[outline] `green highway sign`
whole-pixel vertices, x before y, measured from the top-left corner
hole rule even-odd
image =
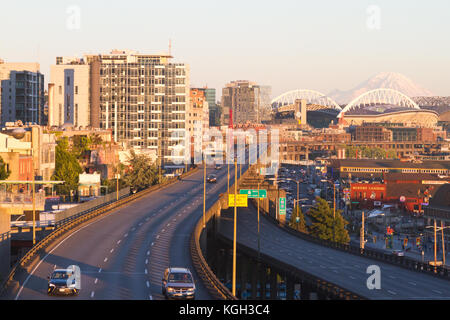
[[[279,215],[286,215],[286,198],[279,198]]]
[[[258,198],[262,199],[267,198],[267,190],[260,189],[259,192],[259,198],[258,195],[258,190],[256,189],[252,190],[245,189],[241,190],[240,189],[240,194],[243,195],[245,194],[248,195],[248,198]]]

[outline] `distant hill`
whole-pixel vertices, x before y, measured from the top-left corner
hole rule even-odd
[[[417,84],[402,74],[390,72],[383,72],[374,76],[352,89],[347,91],[335,90],[327,95],[343,106],[359,96],[369,91],[382,88],[393,89],[398,91],[410,97],[432,97],[433,93]]]

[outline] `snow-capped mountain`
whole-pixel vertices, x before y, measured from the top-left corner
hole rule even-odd
[[[352,89],[347,91],[336,90],[327,95],[340,104],[346,104],[348,103],[362,94],[371,90],[382,88],[394,89],[410,97],[429,96],[433,96],[433,93],[417,84],[402,74],[390,72],[383,72],[374,76]]]

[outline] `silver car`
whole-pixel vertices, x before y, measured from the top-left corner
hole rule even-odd
[[[162,281],[162,294],[168,299],[195,299],[196,286],[192,274],[189,269],[185,268],[167,268],[164,273]]]

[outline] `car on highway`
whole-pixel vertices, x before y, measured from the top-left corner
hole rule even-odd
[[[207,177],[207,182],[210,183],[216,183],[217,181],[217,176],[212,174]]]
[[[194,279],[190,270],[186,268],[175,268],[171,267],[166,269],[162,281],[162,293],[166,299],[195,299],[196,288]]]
[[[404,251],[402,250],[394,250],[393,249],[392,254],[399,257],[404,257],[405,255]]]
[[[222,168],[222,166],[220,165],[216,165],[215,168],[215,170],[221,170]]]
[[[80,291],[81,287],[81,283],[80,270],[77,266],[71,266],[66,269],[55,269],[52,273],[52,275],[48,277],[48,286],[47,291],[48,295],[78,295]]]

